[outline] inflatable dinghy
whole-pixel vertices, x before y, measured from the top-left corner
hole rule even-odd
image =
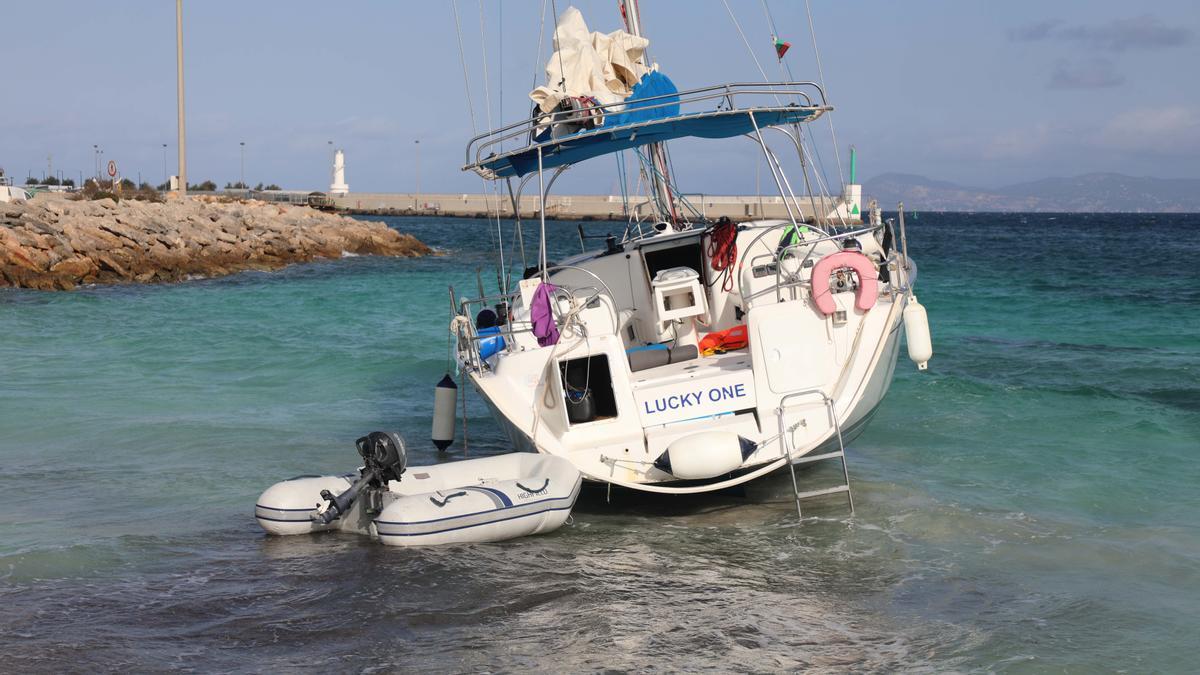
[[[357,476],[353,473],[337,476],[303,476],[277,483],[262,493],[255,506],[255,517],[266,532],[279,536],[334,530],[348,531],[373,536],[390,545],[417,546],[474,542],[493,542],[555,530],[566,521],[580,492],[581,474],[567,459],[531,453],[515,453],[428,466],[407,467],[404,441],[395,433],[373,432],[356,443],[365,463]]]

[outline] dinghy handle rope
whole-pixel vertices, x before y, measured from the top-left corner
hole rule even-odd
[[[515,483],[517,487],[529,493],[534,494],[539,494],[545,491],[548,487],[550,483],[550,479],[546,478],[543,484],[540,488],[534,489],[526,486],[519,482]]]
[[[440,503],[434,496],[429,497],[430,502],[441,509],[453,499],[459,497],[466,496],[468,492],[462,491],[457,492],[446,495]]]

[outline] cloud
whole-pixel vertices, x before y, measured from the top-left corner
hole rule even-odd
[[[981,159],[991,162],[1017,162],[1046,161],[1057,156],[1075,155],[1082,157],[1104,156],[1132,163],[1154,159],[1188,159],[1200,153],[1200,107],[1179,105],[1131,108],[1114,114],[1106,119],[1063,119],[1035,122],[1014,127],[989,136],[966,136],[947,141],[938,147],[943,153],[958,157]]]
[[[1058,61],[1052,71],[1047,87],[1051,89],[1094,89],[1115,87],[1125,83],[1125,77],[1116,71],[1115,66],[1112,61],[1104,58],[1096,58],[1081,62],[1074,62],[1063,60]]]
[[[1044,153],[1047,147],[1066,135],[1063,130],[1045,122],[1040,122],[1029,128],[1015,129],[1003,132],[982,141],[982,145],[978,150],[978,154],[987,160],[1021,160],[1039,156]]]
[[[1186,27],[1168,25],[1150,14],[1144,14],[1139,16],[1112,20],[1106,23],[1097,25],[1065,25],[1063,21],[1055,19],[1036,22],[1009,29],[1008,36],[1012,42],[1035,42],[1048,41],[1073,42],[1098,50],[1109,52],[1171,48],[1190,44],[1194,37],[1193,31]]]
[[[1015,42],[1032,42],[1045,40],[1051,37],[1054,33],[1064,22],[1058,19],[1052,19],[1028,24],[1014,28],[1010,28],[1008,31],[1009,40]]]
[[[1099,132],[1097,139],[1099,145],[1120,150],[1147,152],[1172,156],[1191,156],[1200,151],[1200,109],[1177,105],[1173,106],[1140,108],[1115,114]]]
[[[1175,47],[1188,44],[1194,35],[1190,29],[1183,27],[1174,27],[1163,24],[1160,20],[1148,14],[1136,17],[1114,20],[1096,27],[1077,26],[1064,29],[1059,33],[1063,38],[1081,41],[1097,49],[1120,52],[1132,49],[1151,49]]]
[[[336,122],[335,128],[338,134],[347,135],[366,140],[384,140],[393,139],[402,134],[404,130],[395,117],[389,116],[371,115],[369,116],[352,116]]]

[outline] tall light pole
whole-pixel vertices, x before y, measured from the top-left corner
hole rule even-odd
[[[241,186],[244,190],[246,188],[245,175],[245,141],[240,142],[241,152]]]
[[[93,144],[94,164],[94,179],[98,182],[100,169],[99,164],[99,149],[97,144]]]
[[[178,168],[179,191],[181,196],[186,195],[187,187],[186,162],[186,142],[185,119],[184,90],[182,0],[176,0],[177,21],[177,89],[178,131]]]
[[[421,191],[420,186],[420,143],[419,139],[414,140],[415,153],[416,183],[416,191],[414,199],[414,211],[419,210],[420,196]]]
[[[167,150],[168,144],[164,143],[162,144],[163,156],[163,176],[164,180],[163,183],[169,187],[169,176],[167,166]]]

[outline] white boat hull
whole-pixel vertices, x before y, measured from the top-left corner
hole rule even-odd
[[[898,361],[902,323],[894,322],[887,336],[878,361],[871,366],[860,396],[840,420],[844,443],[849,443],[863,433],[889,390]],[[658,492],[658,487],[675,488],[680,485],[688,485],[683,489],[690,493],[723,490],[755,480],[786,469],[786,463],[774,462],[779,465],[767,472],[758,471],[773,461],[742,465],[732,476],[710,481],[708,487],[690,482],[670,480],[657,484],[628,484],[623,487]],[[472,377],[471,381],[491,412],[493,418],[507,436],[512,447],[519,452],[550,454],[550,450],[536,443],[529,433],[502,412],[476,378]],[[835,428],[831,424],[826,433],[803,447],[796,447],[792,459],[798,463],[804,455],[817,454],[836,448],[838,441]],[[603,483],[611,481],[585,473],[584,480]]]
[[[760,478],[812,456],[834,453],[860,433],[888,391],[895,369],[915,265],[868,234],[848,242],[819,234],[812,244],[794,244],[811,264],[781,256],[774,243],[787,232],[788,224],[764,223],[738,232],[740,282],[730,290],[711,285],[691,268],[673,268],[668,278],[647,284],[639,280],[662,247],[685,248],[703,240],[686,232],[624,248],[625,255],[584,255],[550,277],[557,288],[604,288],[600,293],[582,291],[560,300],[558,310],[574,327],[553,344],[543,346],[532,340],[526,308],[532,285],[525,285],[508,334],[512,344],[502,353],[485,356],[460,348],[461,365],[516,449],[566,458],[589,480],[644,491],[681,494],[723,490]],[[701,334],[737,330],[742,342],[716,354],[697,354]],[[571,396],[586,389],[593,398],[577,410]],[[856,263],[852,278],[840,267],[846,259]]]

